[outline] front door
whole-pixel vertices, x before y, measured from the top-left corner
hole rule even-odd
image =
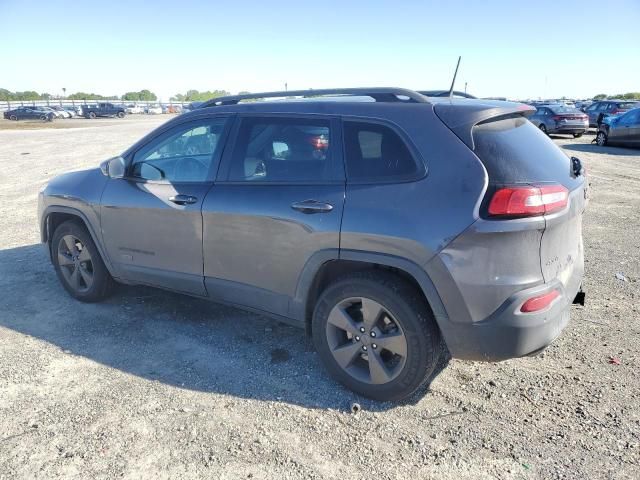
[[[201,204],[212,184],[229,119],[217,117],[190,121],[163,131],[130,156],[127,174],[123,179],[110,179],[103,193],[101,204],[101,230],[107,253],[119,276],[127,280],[199,295],[206,295],[203,278],[202,233]]]
[[[234,150],[225,154],[218,180],[206,197],[203,206],[204,236],[204,271],[208,294],[214,298],[285,316],[291,314],[291,300],[295,295],[300,275],[308,261],[318,252],[337,258],[345,185],[337,120],[329,117],[275,116],[245,116],[237,120]]]

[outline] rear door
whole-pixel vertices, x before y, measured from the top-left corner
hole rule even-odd
[[[203,279],[202,226],[201,207],[207,192],[211,188],[230,121],[228,117],[206,117],[188,121],[163,130],[132,154],[126,177],[119,179],[109,179],[102,196],[101,221],[103,240],[108,256],[123,279],[199,295],[206,295]]]
[[[204,276],[209,295],[217,299],[285,316],[290,315],[290,300],[295,296],[299,278],[307,262],[318,252],[337,258],[345,189],[340,133],[337,118],[299,115],[244,115],[237,119],[234,133],[235,143],[233,151],[226,149],[217,182],[206,197],[203,206],[204,238]]]

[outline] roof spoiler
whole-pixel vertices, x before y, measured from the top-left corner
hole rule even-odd
[[[434,110],[436,114],[469,148],[474,149],[474,145],[472,133],[472,128],[476,125],[485,121],[502,117],[514,115],[529,116],[536,111],[535,107],[523,104],[511,102],[466,100],[452,103],[446,102],[434,104]]]

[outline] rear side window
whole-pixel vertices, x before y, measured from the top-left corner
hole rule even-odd
[[[322,119],[249,117],[242,119],[232,160],[229,180],[234,181],[261,182],[284,182],[299,183],[320,182],[330,180],[332,175],[331,165],[332,141],[330,130],[330,121]]]
[[[495,120],[479,124],[473,127],[474,150],[487,169],[490,185],[511,185],[515,184],[549,182],[559,183],[572,190],[582,183],[582,178],[575,178],[572,172],[570,159],[544,134],[523,116],[515,116]]]
[[[409,180],[421,174],[423,170],[416,161],[405,143],[395,131],[386,126],[373,123],[364,122],[344,121],[344,135],[347,175],[348,182],[387,182]]]

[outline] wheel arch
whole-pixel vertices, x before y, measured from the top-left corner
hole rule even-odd
[[[91,223],[83,212],[72,207],[56,206],[48,206],[42,215],[40,229],[42,243],[47,243],[50,255],[51,255],[51,241],[53,233],[58,226],[64,222],[69,220],[76,221],[82,225],[88,232],[97,248],[102,259],[112,277],[114,273],[111,263],[104,250],[100,238]]]
[[[307,334],[311,334],[311,319],[316,302],[324,289],[335,279],[353,272],[379,269],[392,272],[415,286],[423,295],[425,300],[432,311],[438,326],[449,320],[443,303],[429,275],[420,267],[412,261],[400,257],[372,252],[334,249],[316,253],[306,264],[299,278],[295,296],[291,304],[291,315],[303,321]]]

